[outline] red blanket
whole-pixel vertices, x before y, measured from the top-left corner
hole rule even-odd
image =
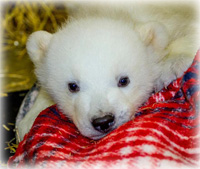
[[[37,168],[77,168],[114,168],[147,169],[168,168],[188,168],[197,167],[200,153],[199,144],[199,78],[199,70],[200,52],[199,50],[192,65],[184,75],[173,82],[169,86],[158,93],[154,93],[149,99],[138,111],[135,119],[130,121],[119,127],[103,138],[97,141],[90,140],[81,135],[75,126],[63,113],[58,110],[56,104],[41,112],[35,121],[30,131],[20,143],[15,155],[9,159],[8,166],[13,167],[35,166]]]

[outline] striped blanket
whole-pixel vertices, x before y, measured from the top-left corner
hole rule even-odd
[[[25,167],[46,168],[55,168],[86,169],[90,168],[94,169],[103,168],[143,169],[174,168],[198,168],[198,164],[200,151],[199,146],[199,79],[199,72],[200,50],[196,56],[192,65],[183,76],[172,82],[169,86],[158,93],[154,93],[144,105],[140,107],[134,120],[129,121],[110,133],[105,137],[97,141],[92,140],[85,137],[80,134],[76,127],[63,113],[58,110],[56,104],[41,112],[35,121],[29,133],[25,135],[24,140],[20,143],[15,155],[10,158],[8,164],[8,168],[21,168]]]

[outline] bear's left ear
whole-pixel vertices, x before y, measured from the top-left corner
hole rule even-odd
[[[140,24],[135,27],[136,31],[140,33],[139,34],[141,39],[145,44],[145,45],[149,46],[151,45],[154,49],[158,51],[162,50],[166,48],[169,42],[169,36],[167,31],[164,25],[161,24],[156,22],[149,22],[145,24]]]
[[[30,35],[30,37],[29,37],[26,45],[27,51],[29,55],[29,56],[33,63],[37,66],[41,61],[41,60],[44,56],[49,44],[51,39],[53,35],[45,31],[37,31]]]

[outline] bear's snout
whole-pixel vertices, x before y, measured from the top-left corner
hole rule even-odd
[[[106,133],[110,131],[111,130],[113,125],[114,125],[115,121],[113,120],[115,119],[114,115],[110,114],[111,115],[106,115],[102,117],[93,119],[92,122],[92,124],[95,129],[96,130],[102,133]]]

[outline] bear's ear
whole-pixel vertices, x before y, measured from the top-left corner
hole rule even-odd
[[[136,31],[138,31],[142,41],[146,44],[145,45],[149,46],[151,45],[154,49],[159,51],[165,49],[167,46],[169,42],[169,36],[167,31],[164,25],[161,24],[156,22],[149,22],[145,24],[140,24],[136,26]]]
[[[45,31],[37,31],[30,35],[30,37],[29,37],[26,45],[27,51],[29,55],[30,58],[35,65],[36,65],[42,61],[40,60],[44,57],[45,51],[46,51],[50,41],[53,35]]]

